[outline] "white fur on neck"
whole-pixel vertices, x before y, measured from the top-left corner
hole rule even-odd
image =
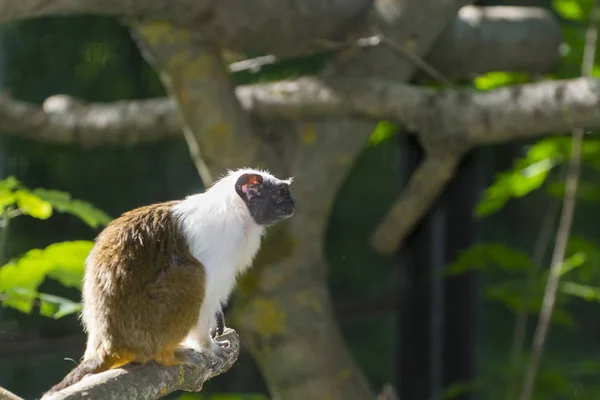
[[[265,227],[254,222],[245,203],[235,191],[235,182],[244,173],[260,174],[264,179],[282,182],[265,171],[250,169],[241,169],[234,171],[230,171],[203,193],[189,196],[174,207],[174,214],[179,220],[182,231],[187,240],[192,255],[202,263],[206,271],[207,278],[205,299],[202,306],[197,327],[191,332],[185,344],[199,350],[205,350],[208,343],[206,343],[215,313],[226,303],[235,286],[237,276],[250,266],[259,248]],[[291,179],[284,181],[291,184]]]

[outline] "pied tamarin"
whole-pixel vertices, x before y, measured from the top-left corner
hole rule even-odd
[[[46,394],[53,393],[77,382],[85,376],[132,363],[142,364],[153,360],[162,365],[195,364],[183,349],[187,348],[225,358],[230,353],[229,342],[215,340],[223,332],[224,324],[222,309],[235,286],[236,277],[248,268],[258,250],[266,227],[294,215],[295,203],[289,189],[292,179],[280,180],[264,170],[240,169],[227,174],[202,193],[189,196],[185,199],[144,206],[127,212],[109,223],[98,236],[86,260],[82,289],[82,320],[87,336],[86,350],[82,362]]]

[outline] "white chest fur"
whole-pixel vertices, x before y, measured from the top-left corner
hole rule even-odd
[[[259,248],[264,229],[253,221],[246,209],[244,203],[232,196],[229,202],[212,203],[209,192],[188,197],[174,208],[175,215],[179,218],[182,230],[188,242],[192,255],[202,263],[206,271],[207,276],[205,302],[215,308],[226,302],[234,288],[237,276],[248,268],[252,263],[253,259]]]

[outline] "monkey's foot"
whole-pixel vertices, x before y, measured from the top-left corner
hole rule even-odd
[[[217,341],[216,339],[211,341],[210,351],[212,355],[218,358],[225,360],[229,358],[232,352],[231,347],[231,343],[227,340]]]
[[[205,363],[205,359],[202,354],[195,350],[191,348],[180,348],[175,353],[177,358],[181,364],[187,365],[193,367],[201,367]]]
[[[226,360],[230,358],[233,351],[231,348],[231,343],[227,340],[220,341],[210,340],[200,345],[196,345],[188,347],[183,347],[176,352],[178,359],[180,359],[182,363],[192,366],[199,366],[206,363],[206,356],[213,358],[217,358],[222,360]]]

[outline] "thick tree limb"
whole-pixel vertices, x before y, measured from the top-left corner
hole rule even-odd
[[[187,30],[166,23],[153,22],[133,25],[136,38],[144,56],[160,74],[161,80],[171,98],[175,99],[179,111],[185,122],[183,130],[192,157],[205,184],[209,184],[215,177],[214,172],[223,173],[229,168],[237,168],[247,165],[260,166],[260,142],[253,132],[249,117],[242,109],[235,95],[235,88],[222,57],[220,50],[211,43],[205,40],[200,41],[191,39]]]
[[[304,0],[300,8],[293,3],[276,0],[222,0],[217,3],[211,0],[164,0],[147,2],[131,0],[116,2],[112,0],[81,1],[77,0],[0,0],[0,23],[45,16],[86,14],[107,15],[124,18],[145,20],[158,19],[175,22],[180,26],[198,29],[217,38],[223,46],[243,52],[271,53],[280,56],[296,56],[326,49],[331,41],[347,39],[348,35],[356,37],[365,29],[356,30],[355,26],[363,19],[371,5],[371,0]],[[428,61],[448,76],[465,77],[469,74],[486,72],[493,68],[497,70],[516,70],[530,72],[546,72],[554,66],[558,59],[557,47],[560,43],[560,30],[557,22],[546,9],[523,7],[483,7],[465,6],[436,43]]]
[[[295,120],[349,116],[365,119],[394,121],[420,131],[425,143],[435,146],[439,142],[455,141],[469,146],[482,145],[544,135],[569,130],[574,127],[595,128],[600,127],[600,79],[582,78],[541,82],[510,86],[487,91],[459,90],[454,89],[438,90],[375,79],[340,79],[328,84],[317,78],[301,78],[297,80],[237,87],[237,96],[243,108],[251,114],[266,121]],[[173,101],[166,99],[156,99],[127,102],[81,104],[71,108],[54,109],[49,112],[32,104],[18,101],[3,95],[0,99],[0,131],[14,133],[37,140],[59,143],[78,144],[89,147],[107,144],[123,144],[157,140],[179,135],[181,131],[180,120]],[[205,117],[202,123],[210,123]]]
[[[202,35],[207,35],[216,40],[224,47],[246,52],[285,54],[298,54],[324,48],[315,39],[337,40],[343,39],[349,30],[355,28],[357,20],[363,19],[366,11],[371,7],[371,0],[303,0],[301,5],[293,1],[267,0],[157,0],[150,1],[130,0],[117,1],[111,0],[82,1],[78,0],[0,0],[0,23],[42,16],[89,14],[106,15],[142,21],[161,20],[170,22],[180,27],[191,29],[188,33],[202,30]]]
[[[515,7],[505,6],[483,7],[468,5],[461,8],[453,23],[441,33],[425,60],[447,77],[462,78],[494,71],[506,71],[536,73],[545,73],[554,71],[560,59],[559,48],[562,41],[562,33],[559,23],[549,10],[536,7]]]
[[[219,338],[230,341],[232,353],[228,359],[224,360],[197,353],[196,356],[201,358],[203,364],[196,368],[185,366],[163,367],[153,362],[139,366],[128,366],[85,377],[83,380],[71,386],[43,398],[45,400],[74,400],[78,399],[101,400],[157,399],[178,390],[197,392],[202,390],[203,384],[214,376],[224,373],[235,363],[239,355],[240,347],[239,337],[233,329],[226,328],[224,334]]]

